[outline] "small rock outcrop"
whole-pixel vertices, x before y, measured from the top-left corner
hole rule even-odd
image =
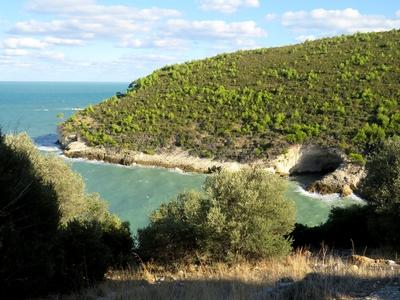
[[[323,194],[339,193],[343,197],[350,195],[356,190],[359,183],[366,175],[364,167],[350,162],[345,154],[336,148],[323,147],[316,145],[296,145],[289,148],[286,153],[279,156],[274,160],[269,163],[271,169],[280,174],[289,175],[309,173],[326,173],[321,179],[313,183],[307,187],[307,191]]]
[[[323,194],[339,193],[343,197],[350,195],[356,190],[361,180],[365,177],[366,173],[364,167],[356,164],[347,162],[343,162],[336,170],[326,175],[321,179],[313,183],[308,187],[308,191],[313,192],[317,192]]]

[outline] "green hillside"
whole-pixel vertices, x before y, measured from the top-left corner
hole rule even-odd
[[[161,149],[178,147],[189,150],[192,154],[207,157],[248,161],[282,152],[290,144],[307,142],[339,147],[349,153],[365,154],[381,141],[400,132],[400,31],[394,30],[389,32],[360,34],[323,39],[292,46],[244,51],[219,55],[212,58],[164,67],[145,77],[132,82],[126,94],[115,96],[97,105],[89,107],[73,116],[62,124],[62,133],[76,132],[91,145],[102,145],[154,153]]]

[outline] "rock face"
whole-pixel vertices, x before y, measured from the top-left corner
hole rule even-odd
[[[90,147],[81,141],[73,141],[63,145],[60,139],[63,149],[64,155],[71,158],[85,158],[91,160],[97,160],[117,164],[126,165],[128,166],[137,164],[153,166],[158,166],[168,168],[178,168],[184,171],[191,172],[210,173],[222,168],[235,171],[245,166],[246,165],[235,162],[229,162],[215,161],[191,156],[185,151],[180,150],[168,151],[161,153],[151,155],[135,151],[120,149],[111,149],[100,146],[96,147]]]
[[[315,145],[294,145],[287,150],[287,152],[279,156],[268,164],[279,174],[291,175],[305,173],[320,173],[335,170],[347,157],[335,148],[326,148]]]
[[[330,172],[321,179],[315,182],[308,187],[308,191],[317,192],[322,194],[335,193],[339,193],[343,196],[350,195],[356,188],[361,179],[366,175],[363,167],[350,163],[345,155],[337,149],[331,148],[326,148],[316,145],[295,145],[289,148],[287,152],[271,160],[260,160],[249,164],[227,161],[219,161],[190,156],[187,152],[180,149],[160,151],[160,153],[150,155],[140,152],[121,149],[111,149],[100,146],[94,147],[87,146],[77,135],[73,134],[63,135],[60,131],[60,137],[59,141],[63,147],[64,153],[67,157],[76,158],[82,157],[92,160],[96,160],[125,165],[132,165],[136,164],[156,166],[171,168],[178,168],[190,172],[210,173],[220,169],[226,169],[235,171],[247,166],[255,165],[260,166],[271,172],[287,176],[295,174],[308,173],[322,173]]]
[[[327,173],[323,178],[311,184],[306,190],[323,194],[338,193],[343,197],[352,194],[353,191],[356,190],[359,183],[366,175],[364,167],[350,162],[344,153],[334,148],[326,148],[316,145],[296,145],[288,149],[286,153],[279,156],[274,160],[269,163],[271,168],[280,174],[291,175],[305,173]]]
[[[344,162],[334,171],[326,175],[321,179],[315,182],[308,187],[308,190],[312,192],[317,192],[323,194],[340,193],[342,197],[348,196],[356,189],[360,182],[366,175],[365,168],[362,166],[354,164],[348,162]]]

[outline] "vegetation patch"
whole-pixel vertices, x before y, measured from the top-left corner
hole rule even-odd
[[[61,158],[51,155],[41,155],[26,134],[5,137],[0,134],[0,285],[1,293],[15,299],[24,299],[44,295],[50,292],[68,292],[90,286],[103,278],[109,267],[125,266],[131,259],[133,243],[129,230],[129,224],[121,222],[119,218],[109,212],[106,203],[94,194],[87,194],[81,177],[72,171]]]
[[[138,254],[146,261],[152,259],[163,263],[185,260],[197,260],[200,255],[210,261],[234,261],[240,259],[257,260],[262,258],[283,256],[289,253],[291,249],[291,241],[286,237],[294,227],[295,219],[295,212],[294,203],[284,197],[285,187],[285,181],[277,176],[258,169],[247,168],[235,173],[224,171],[207,178],[202,193],[192,192],[181,194],[175,199],[154,211],[150,219],[150,223],[146,228],[138,230]]]
[[[382,141],[400,132],[399,86],[400,78],[400,31],[393,30],[388,32],[359,34],[324,39],[291,46],[237,52],[171,66],[167,66],[131,83],[126,94],[119,94],[99,104],[79,112],[61,125],[62,134],[76,133],[91,146],[100,145],[141,151],[148,153],[179,147],[197,156],[240,161],[251,161],[281,153],[292,143],[313,143],[325,146],[333,146],[353,154],[351,158],[362,164],[362,157]]]

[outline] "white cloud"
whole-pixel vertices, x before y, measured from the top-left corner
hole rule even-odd
[[[66,60],[65,59],[65,57],[64,53],[60,52],[48,51],[44,51],[36,54],[35,57],[40,58],[47,60],[62,61]]]
[[[82,45],[82,41],[75,39],[67,39],[52,37],[47,37],[41,40],[40,39],[25,37],[27,38],[15,37],[11,37],[13,38],[8,38],[2,42],[4,48],[13,49],[21,48],[34,49],[42,49],[54,45],[74,46],[78,46]]]
[[[400,11],[399,9],[396,13],[396,16],[399,17],[400,17]]]
[[[174,20],[169,20],[167,23],[168,30],[170,33],[175,35],[193,39],[213,38],[224,39],[229,39],[250,38],[248,37],[257,38],[264,37],[268,34],[253,21],[249,21],[228,23],[224,21],[191,21],[180,19],[176,19]]]
[[[9,38],[3,41],[3,47],[6,48],[13,49],[22,48],[41,49],[47,46],[47,43],[44,42],[40,40],[32,38]]]
[[[24,49],[4,49],[3,54],[5,56],[27,56],[29,53],[30,52]]]
[[[79,39],[71,39],[52,37],[47,37],[44,39],[44,43],[46,43],[49,45],[53,45],[70,46],[81,46],[83,45],[83,41]]]
[[[275,14],[267,14],[265,17],[266,20],[269,21],[274,21],[277,17],[277,15]]]
[[[179,11],[172,9],[164,9],[155,7],[147,9],[139,9],[132,6],[124,5],[103,5],[99,4],[94,0],[30,0],[27,6],[30,10],[43,13],[49,13],[61,15],[67,15],[75,17],[86,16],[113,16],[120,19],[143,20],[156,20],[168,17],[177,17],[181,15]]]
[[[140,30],[148,31],[150,29],[142,25],[136,23],[132,21],[109,18],[104,17],[104,21],[98,21],[87,19],[66,19],[47,21],[49,22],[32,20],[29,21],[17,22],[11,30],[11,33],[18,34],[49,35],[55,35],[60,38],[77,39],[91,39],[97,36],[118,36],[118,34]]]
[[[283,14],[281,20],[283,25],[297,32],[316,32],[325,34],[348,33],[374,31],[382,31],[400,27],[400,19],[390,18],[380,15],[363,15],[358,10],[351,8],[340,10],[335,10],[317,9],[310,11],[290,11]]]
[[[258,0],[202,0],[200,5],[201,9],[202,9],[206,11],[212,11],[210,10],[218,11],[224,13],[232,13],[236,11],[241,7],[251,7],[255,8],[260,6],[260,1]]]
[[[316,36],[312,35],[301,35],[297,37],[296,36],[296,40],[302,42],[308,41],[312,41],[316,39]]]
[[[55,16],[54,19],[46,21],[39,21],[34,19],[17,22],[10,28],[10,33],[21,35],[31,35],[53,36],[64,39],[64,46],[67,38],[69,45],[80,43],[74,40],[104,38],[117,40],[126,35],[131,34],[145,34],[150,31],[159,30],[160,22],[168,18],[175,18],[181,15],[179,11],[172,9],[166,9],[154,7],[145,9],[139,9],[129,5],[102,5],[93,0],[30,0],[27,5],[28,9],[35,12],[47,14]]]
[[[152,38],[154,39],[147,38],[141,39],[128,35],[126,36],[122,37],[121,41],[118,46],[126,48],[152,48],[175,49],[186,49],[186,43],[183,39],[169,38]]]

